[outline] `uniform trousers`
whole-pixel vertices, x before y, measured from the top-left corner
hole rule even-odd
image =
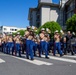
[[[15,48],[16,46],[16,55],[18,52],[20,58],[21,56],[21,47],[20,43],[16,43]]]
[[[7,42],[6,46],[7,48],[7,54],[11,54],[10,53],[13,49],[14,45],[13,42]]]
[[[45,57],[48,57],[48,42],[44,41],[40,41],[40,51],[39,52],[40,58],[43,51],[45,53]]]
[[[56,53],[56,50],[58,50],[58,52],[60,55],[61,56],[62,55],[61,44],[60,42],[55,42],[54,47],[54,57]]]
[[[31,40],[27,40],[26,38],[26,58],[29,58],[29,55],[32,60],[33,58],[33,41]]]

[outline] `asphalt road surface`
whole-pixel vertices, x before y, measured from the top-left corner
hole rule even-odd
[[[59,55],[55,56],[50,55],[52,54],[49,55],[49,59],[45,59],[44,56],[43,54],[42,57],[42,58],[35,57],[35,60],[34,61],[28,60],[25,58],[25,55],[21,55],[24,57],[19,58],[21,57],[16,57],[11,55],[7,55],[2,53],[0,53],[0,75],[76,75],[76,55],[72,56],[69,54],[65,56],[61,57],[57,56]]]

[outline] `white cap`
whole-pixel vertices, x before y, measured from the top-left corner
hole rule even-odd
[[[35,29],[35,26],[32,26],[32,29]]]
[[[31,26],[26,27],[29,28],[31,28]]]
[[[47,29],[46,27],[46,31],[49,31],[48,27]]]
[[[75,32],[72,32],[73,35],[75,35]]]
[[[64,31],[60,30],[61,33],[64,33],[62,32]]]
[[[46,29],[42,28],[41,31]]]
[[[56,30],[55,33],[58,33],[58,30]]]

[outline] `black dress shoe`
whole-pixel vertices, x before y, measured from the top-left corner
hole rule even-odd
[[[32,61],[35,59],[31,58]]]
[[[64,55],[67,55],[67,53],[64,53]]]
[[[62,57],[64,55],[62,54],[59,56]]]
[[[18,56],[21,57],[21,55]]]
[[[49,59],[49,57],[44,57],[47,59]]]
[[[29,59],[29,57],[26,57],[26,59]]]
[[[52,55],[55,56],[57,55]]]
[[[41,58],[41,56],[38,57]]]
[[[73,53],[70,55],[74,55],[74,53]]]
[[[36,54],[33,56],[38,56]]]

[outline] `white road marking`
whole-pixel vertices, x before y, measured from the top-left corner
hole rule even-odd
[[[71,56],[65,55],[64,57],[76,58],[76,56]]]
[[[5,63],[5,61],[4,60],[0,58],[0,63]]]
[[[25,61],[36,65],[53,65],[53,63],[43,62],[45,61],[36,60],[36,59],[32,61],[24,58],[18,58],[20,57],[11,56],[17,59]]]
[[[64,58],[60,57],[62,58],[51,56],[49,56],[50,59],[62,61],[72,63],[76,63],[76,60],[68,59]],[[45,57],[43,54],[42,57]]]
[[[36,60],[36,59],[32,61],[24,58],[18,58],[20,57],[11,56],[17,59],[25,61],[36,65],[53,65],[53,63],[49,63],[44,61]],[[71,59],[67,58],[57,57],[53,56],[49,56],[50,59],[62,61],[72,63],[76,63],[76,60]],[[76,58],[76,56],[70,56],[66,55],[62,57],[67,57]],[[0,59],[0,63],[6,62],[4,60]],[[43,54],[42,57],[45,57]],[[0,55],[5,55],[3,54],[2,54]]]
[[[0,54],[2,56],[6,56],[8,54]]]

